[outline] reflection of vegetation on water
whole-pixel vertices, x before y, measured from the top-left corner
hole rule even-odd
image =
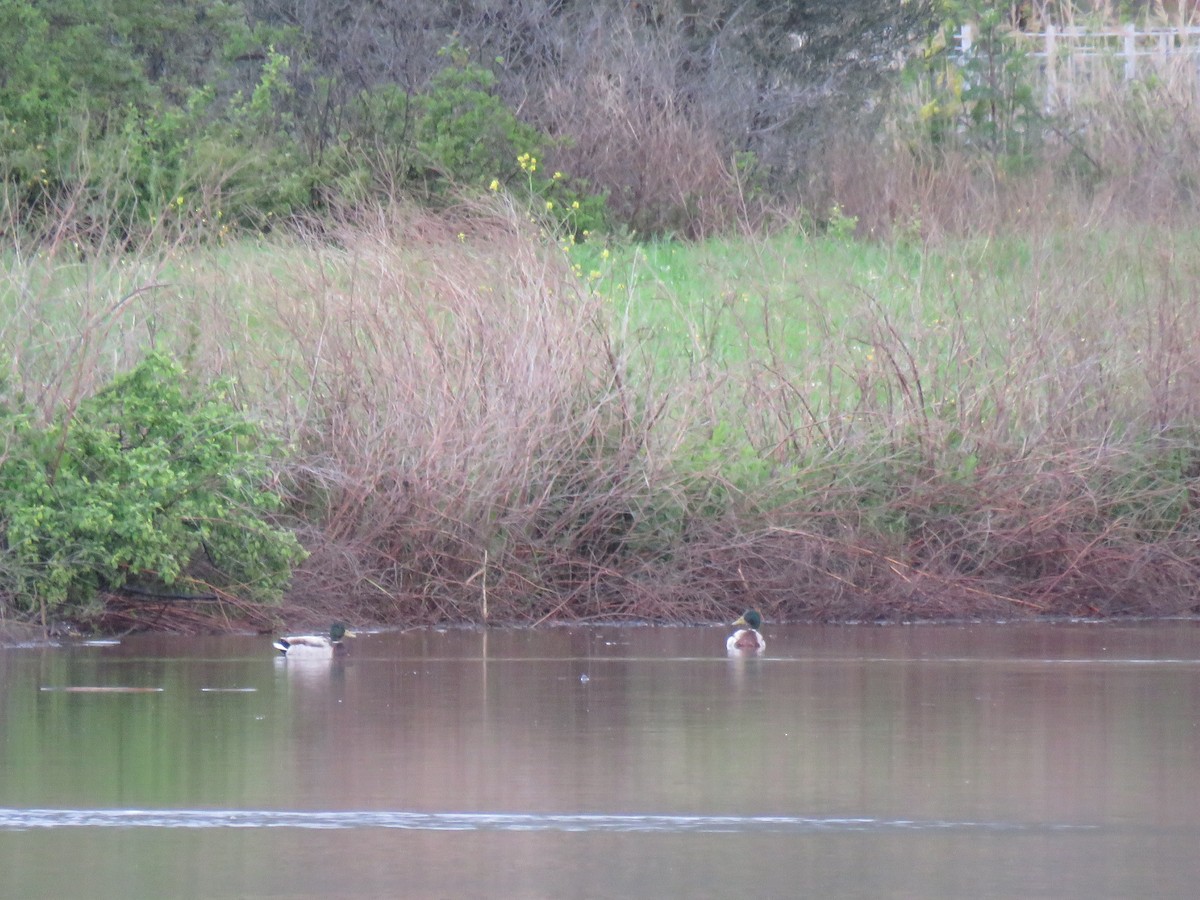
[[[290,847],[306,872],[322,869],[333,855],[358,861],[336,875],[348,885],[409,870],[409,859],[450,860],[426,895],[440,896],[464,865],[479,865],[492,888],[507,872],[545,872],[546,843],[513,834],[476,862],[471,829],[507,828],[506,821],[566,830],[565,852],[581,863],[606,856],[602,820],[654,823],[654,857],[684,872],[711,855],[727,870],[729,833],[717,845],[684,843],[673,817],[791,818],[845,844],[855,873],[879,823],[916,823],[910,833],[895,836],[898,855],[930,868],[975,849],[983,854],[943,896],[958,896],[986,870],[989,885],[1012,872],[1012,854],[1046,853],[1049,873],[1061,871],[1065,831],[1073,854],[1107,855],[1132,839],[1159,847],[1172,834],[1187,851],[1177,859],[1192,872],[1200,706],[1194,626],[1180,623],[1136,628],[1081,626],[804,628],[767,624],[768,657],[727,659],[723,627],[425,631],[364,637],[361,656],[311,668],[273,657],[267,640],[244,637],[196,640],[128,639],[118,647],[0,650],[0,809],[53,810],[44,829],[5,833],[0,848],[7,885],[54,884],[19,896],[72,896],[58,886],[64,868],[97,874],[96,896],[124,896],[149,873],[208,897],[277,892],[277,858]],[[46,685],[158,686],[156,696],[40,693]],[[823,837],[782,844],[771,870],[790,865],[789,878],[829,859],[824,849],[798,862],[794,853]],[[338,893],[314,878],[291,893],[311,897]],[[257,687],[255,694],[204,694],[205,688]],[[1151,854],[1146,864],[1161,873],[1173,857]],[[330,829],[309,841],[303,833],[318,823]],[[1129,856],[1116,859],[1129,885]],[[665,896],[704,895],[703,886]],[[122,810],[141,811],[117,828]],[[347,853],[331,853],[341,832]],[[168,896],[169,887],[134,894]]]
[[[175,661],[140,658],[124,660],[59,651],[45,651],[37,668],[13,663],[0,706],[5,739],[0,749],[0,766],[13,775],[0,788],[0,803],[11,805],[176,807],[216,802],[219,797],[233,806],[244,801],[268,804],[272,774],[288,761],[269,753],[282,717],[266,715],[256,693],[203,693],[200,688],[244,678],[243,684],[263,675],[262,663],[210,662],[182,665]],[[39,690],[43,687],[79,686],[161,687],[158,693],[79,693]]]

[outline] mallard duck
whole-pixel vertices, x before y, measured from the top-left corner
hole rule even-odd
[[[348,631],[343,623],[333,623],[328,636],[316,635],[301,635],[282,637],[273,643],[274,648],[289,658],[324,659],[345,654],[349,648],[341,642],[344,637],[355,637],[353,632]]]
[[[728,651],[762,651],[766,645],[765,640],[758,630],[762,624],[762,616],[755,610],[748,610],[742,616],[732,623],[733,626],[744,626],[728,637],[726,646]]]

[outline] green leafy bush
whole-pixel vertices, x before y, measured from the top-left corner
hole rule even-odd
[[[540,157],[546,138],[534,128],[520,121],[495,93],[496,78],[492,72],[470,61],[464,48],[453,45],[441,51],[452,63],[435,75],[427,88],[416,100],[415,146],[418,153],[432,171],[434,187],[442,177],[463,184],[484,185],[499,175],[502,179],[514,173],[518,154],[525,152]]]
[[[203,392],[191,390],[181,366],[157,352],[49,425],[40,427],[24,410],[0,409],[11,439],[0,461],[0,517],[5,551],[0,566],[0,590],[19,608],[45,610],[64,605],[83,606],[102,592],[135,586],[149,590],[173,586],[196,592],[217,588],[260,601],[278,600],[292,568],[304,555],[293,534],[270,524],[270,514],[281,502],[271,490],[264,444],[256,429],[227,399],[228,384]]]
[[[524,199],[525,192],[535,212],[549,214],[565,231],[580,235],[603,226],[605,219],[605,200],[561,172],[546,172],[539,167],[539,158],[554,143],[550,137],[518,118],[496,93],[496,76],[490,71],[470,61],[464,48],[454,43],[441,51],[451,62],[433,77],[428,88],[413,100],[416,117],[413,144],[416,156],[427,168],[416,175],[433,195],[452,184],[511,188]]]

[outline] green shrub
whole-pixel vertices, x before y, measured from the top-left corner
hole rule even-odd
[[[432,171],[434,188],[444,178],[460,184],[486,185],[495,177],[506,178],[514,173],[518,154],[525,152],[540,157],[546,138],[536,129],[520,121],[495,93],[495,77],[492,72],[470,61],[464,49],[453,45],[441,51],[452,62],[434,76],[427,89],[416,100],[415,146],[420,157]]]
[[[4,538],[4,558],[0,566],[0,589],[19,609],[44,611],[64,605],[84,606],[101,592],[136,586],[149,590],[177,585],[191,593],[216,588],[259,601],[277,601],[294,565],[304,554],[293,535],[268,521],[280,498],[266,487],[269,475],[263,441],[254,426],[229,403],[226,384],[204,392],[191,390],[181,366],[158,352],[47,426],[38,426],[30,414],[18,409],[0,409],[11,442],[0,460],[0,521]]]
[[[605,198],[589,192],[586,185],[575,182],[561,172],[547,172],[539,168],[539,160],[554,141],[533,126],[521,121],[496,93],[496,75],[470,60],[463,47],[454,44],[442,51],[452,62],[434,76],[426,90],[414,99],[415,121],[413,145],[416,157],[427,167],[415,177],[424,180],[424,189],[436,195],[450,185],[490,186],[493,190],[505,186],[529,201],[537,214],[549,213],[562,230],[579,236],[603,226],[605,219]]]

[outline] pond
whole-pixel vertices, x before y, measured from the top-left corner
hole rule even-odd
[[[868,626],[765,626],[768,646],[759,658],[726,658],[723,629],[606,627],[360,634],[348,659],[314,663],[278,658],[266,637],[131,637],[118,641],[0,648],[0,862],[5,897],[676,897],[785,896],[954,898],[1196,897],[1200,869],[1200,623]]]

